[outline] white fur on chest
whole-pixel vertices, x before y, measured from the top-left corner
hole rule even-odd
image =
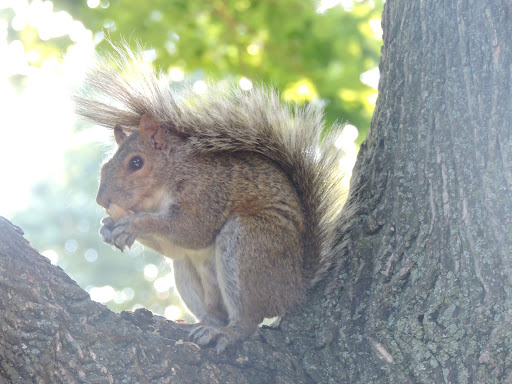
[[[188,257],[196,267],[204,262],[204,261],[213,257],[215,250],[215,245],[201,249],[187,249],[177,246],[168,240],[157,235],[148,234],[137,238],[139,242],[148,247],[153,249],[164,256],[174,260],[179,260]]]

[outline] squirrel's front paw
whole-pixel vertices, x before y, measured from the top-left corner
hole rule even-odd
[[[104,241],[109,244],[113,245],[112,238],[112,233],[113,227],[115,223],[113,219],[109,217],[105,217],[102,221],[103,226],[101,228],[99,232],[102,237],[103,241]]]
[[[115,246],[122,251],[126,247],[130,248],[133,244],[138,235],[138,231],[136,228],[135,223],[137,219],[137,215],[129,215],[121,218],[115,223],[112,229],[111,236],[112,241],[113,242],[109,243]]]

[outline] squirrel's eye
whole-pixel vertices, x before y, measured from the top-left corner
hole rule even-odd
[[[134,170],[138,170],[141,169],[144,163],[144,162],[141,157],[136,156],[131,159],[130,158],[129,165],[130,169]]]

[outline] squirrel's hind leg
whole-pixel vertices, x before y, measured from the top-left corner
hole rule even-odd
[[[173,265],[176,286],[182,301],[199,322],[196,324],[180,324],[182,328],[190,330],[203,325],[224,326],[228,324],[228,316],[223,304],[221,294],[217,283],[215,269],[215,261],[212,259],[206,260],[197,267],[193,264],[189,258],[174,260]]]
[[[275,216],[266,217],[250,216],[239,216],[228,221],[223,227],[216,239],[216,268],[219,287],[229,318],[229,324],[224,327],[204,325],[195,329],[190,334],[193,340],[199,344],[207,344],[214,343],[218,352],[222,351],[229,345],[254,334],[265,317],[282,316],[303,299],[305,287],[301,271],[302,243],[291,223],[281,220],[277,220]]]

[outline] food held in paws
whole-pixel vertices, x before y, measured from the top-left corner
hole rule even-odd
[[[121,217],[133,214],[134,212],[130,210],[126,210],[114,203],[111,203],[107,209],[107,213],[114,221],[118,221]]]

